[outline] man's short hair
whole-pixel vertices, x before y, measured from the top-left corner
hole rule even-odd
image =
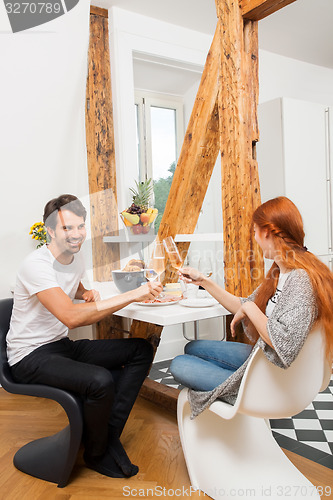
[[[57,214],[61,209],[70,211],[86,220],[86,210],[82,203],[76,196],[69,194],[63,194],[51,200],[45,205],[43,219],[45,226],[54,229],[56,228],[57,220]]]

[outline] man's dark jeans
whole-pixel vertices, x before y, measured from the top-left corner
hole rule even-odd
[[[89,455],[102,455],[106,450],[108,442],[109,427],[120,435],[148,371],[153,358],[153,350],[150,343],[141,338],[123,339],[79,340],[73,342],[67,338],[39,347],[11,368],[14,379],[18,382],[43,384],[71,391],[82,396],[85,423],[84,436],[86,451]],[[116,381],[111,371],[120,370]]]

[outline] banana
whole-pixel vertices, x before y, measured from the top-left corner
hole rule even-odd
[[[131,214],[125,211],[123,211],[122,213],[121,211],[122,216],[133,225],[135,225],[139,223],[140,221],[140,216],[136,214]]]

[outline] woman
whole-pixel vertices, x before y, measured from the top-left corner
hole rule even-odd
[[[239,298],[224,290],[211,280],[192,268],[184,268],[180,270],[180,277],[186,282],[202,286],[226,308],[234,315],[231,325],[231,334],[235,336],[235,326],[242,320],[245,332],[253,344],[255,340],[270,361],[281,368],[288,368],[297,356],[314,324],[320,324],[325,332],[327,357],[331,362],[333,357],[333,274],[322,262],[304,247],[304,234],[302,218],[296,206],[286,197],[279,197],[268,201],[257,208],[253,215],[255,239],[263,251],[264,257],[274,261],[263,282],[248,298]],[[232,404],[235,402],[241,380],[251,355],[252,347],[242,343],[199,340],[188,343],[185,348],[185,354],[177,357],[173,361],[170,369],[175,379],[192,390],[188,394],[193,416],[197,415],[218,397]]]

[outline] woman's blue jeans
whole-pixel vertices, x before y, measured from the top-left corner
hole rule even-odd
[[[196,340],[188,343],[185,347],[185,354],[177,356],[171,363],[170,370],[175,380],[185,386],[198,391],[210,391],[222,383],[246,361],[252,349],[252,346],[236,342],[205,340]]]

